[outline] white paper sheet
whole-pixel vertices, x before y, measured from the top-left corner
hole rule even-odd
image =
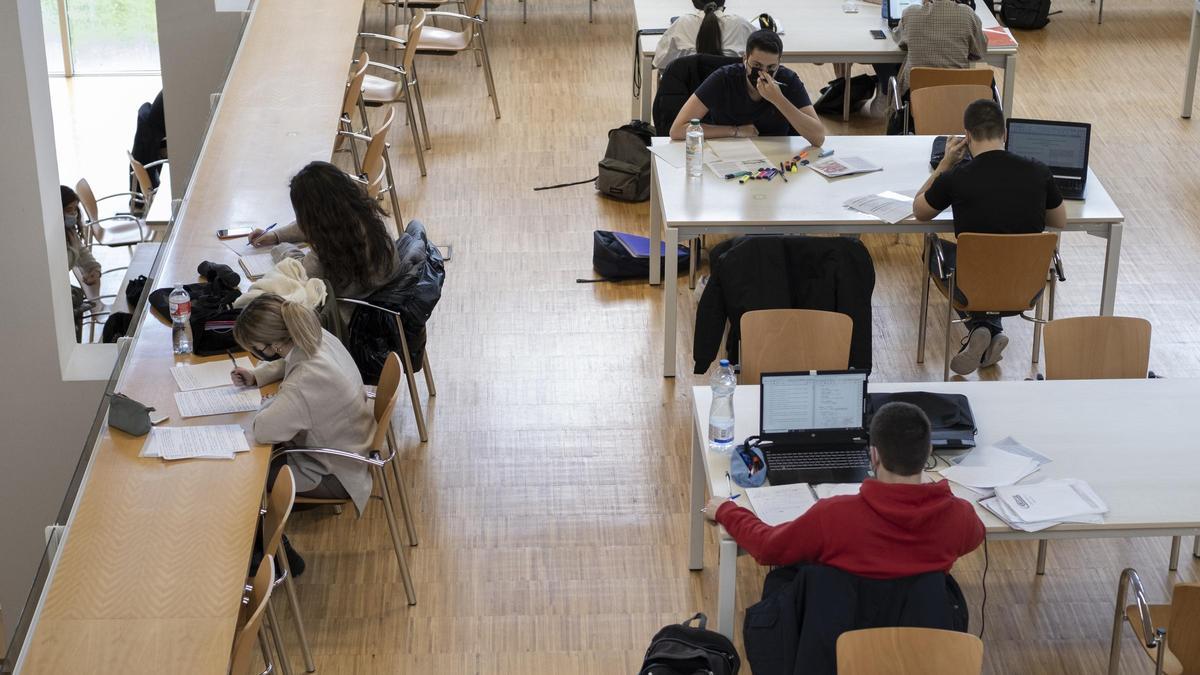
[[[890,224],[896,224],[913,215],[913,199],[892,191],[887,191],[882,193],[857,197],[846,200],[843,204],[844,207],[870,215]]]
[[[171,373],[181,391],[187,391],[232,385],[230,373],[235,365],[227,359],[200,364],[185,364],[171,368]],[[237,367],[248,369],[253,369],[253,365],[248,357],[239,357],[237,361]]]
[[[724,160],[713,157],[708,160],[706,164],[711,171],[718,177],[724,179],[728,176],[743,171],[754,173],[769,168],[774,168],[767,160],[763,159],[737,160]]]
[[[252,281],[262,278],[265,274],[273,269],[276,264],[272,257],[271,253],[257,253],[250,255],[243,255],[239,257],[239,263],[245,273]]]
[[[777,525],[791,521],[803,514],[816,503],[812,490],[806,482],[786,485],[747,488],[746,493],[753,508],[760,520],[769,525]]]
[[[145,457],[160,457],[164,459],[209,458],[231,459],[235,453],[249,451],[249,445],[242,427],[234,425],[155,427],[151,429],[140,456]]]
[[[1036,471],[1039,464],[1027,456],[1019,455],[990,445],[976,448],[961,458],[957,464],[940,470],[941,474],[948,479],[967,487],[987,489],[1005,485],[1011,485]]]
[[[683,168],[685,164],[685,144],[682,142],[671,142],[673,143],[655,145],[649,146],[649,151],[660,158],[668,164],[676,168]]]
[[[758,161],[767,162],[766,157],[750,139],[744,138],[726,138],[707,141],[708,150],[716,154],[719,159],[726,161]]]
[[[860,157],[848,156],[830,156],[810,163],[806,166],[822,175],[831,178],[839,177],[853,174],[879,171],[883,168]]]
[[[258,410],[262,399],[259,390],[255,387],[239,387],[231,385],[230,386],[175,393],[175,399],[181,416],[185,418]]]
[[[815,494],[818,499],[822,499],[834,496],[849,495],[855,495],[859,493],[862,483],[826,483],[816,485],[812,487]]]
[[[1065,521],[1070,519],[1107,513],[1108,509],[1106,504],[1085,481],[1074,479],[1055,479],[1032,484],[996,487],[996,496],[1004,510],[1014,515],[1016,521],[1028,523],[1051,521]]]

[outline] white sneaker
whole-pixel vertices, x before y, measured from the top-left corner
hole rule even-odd
[[[870,102],[869,111],[870,116],[881,118],[885,117],[888,109],[888,96],[885,92],[878,92]]]
[[[1003,359],[1002,353],[1009,343],[1008,337],[1001,332],[991,338],[990,343],[983,354],[980,367],[991,367]]]
[[[991,344],[991,332],[985,327],[978,327],[971,331],[965,340],[961,351],[951,359],[950,366],[951,370],[960,375],[967,375],[979,368],[985,352]]]

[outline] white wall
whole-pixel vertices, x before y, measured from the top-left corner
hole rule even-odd
[[[218,12],[214,2],[198,0],[156,0],[159,45],[170,162],[171,194],[177,199],[183,198],[211,116],[211,94],[220,92],[240,39],[245,14],[238,12]]]
[[[6,630],[11,631],[17,621],[43,551],[43,529],[54,520],[101,397],[114,354],[110,346],[91,348],[75,345],[49,93],[39,0],[6,0],[0,3],[0,176],[0,231],[5,236],[0,251],[0,599]]]

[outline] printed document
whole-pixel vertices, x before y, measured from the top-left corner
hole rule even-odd
[[[896,224],[913,215],[913,198],[894,191],[886,191],[878,194],[861,196],[849,199],[842,203],[844,207],[870,215],[890,224]]]
[[[180,414],[184,418],[252,411],[257,410],[261,403],[261,395],[257,387],[238,387],[230,384],[230,386],[175,393],[175,398]]]
[[[217,425],[213,426],[195,426],[155,427],[150,431],[140,456],[147,457],[160,457],[164,459],[207,458],[217,458],[232,459],[235,453],[249,451],[249,445],[242,427],[238,425]]]
[[[837,157],[832,156],[810,162],[807,166],[821,175],[832,178],[861,173],[866,173],[883,170],[882,168],[860,157]]]
[[[171,369],[171,373],[181,391],[189,391],[230,385],[232,381],[230,374],[234,366],[227,359],[200,364],[188,364],[176,366]],[[248,369],[254,369],[253,365],[248,357],[241,357],[236,359],[237,367]]]
[[[966,487],[984,489],[1013,484],[1036,471],[1040,465],[1031,458],[990,445],[975,448],[954,465],[939,471],[944,477]]]
[[[786,523],[802,515],[817,502],[808,483],[797,483],[787,485],[746,488],[746,494],[757,516],[765,523],[772,526]]]
[[[760,161],[770,166],[767,159],[753,142],[746,138],[726,138],[707,141],[708,149],[715,154],[722,160],[743,162],[748,161]]]

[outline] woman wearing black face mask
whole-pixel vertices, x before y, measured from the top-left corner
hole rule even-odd
[[[671,126],[670,135],[673,140],[682,140],[690,119],[700,119],[707,139],[749,136],[776,136],[799,135],[815,146],[823,145],[825,130],[800,79],[794,72],[780,64],[783,47],[781,39],[774,31],[760,30],[748,37],[744,62],[725,66],[712,73],[686,102]]]
[[[321,328],[316,314],[304,305],[285,300],[274,294],[264,294],[245,307],[234,327],[234,339],[262,362],[254,370],[235,368],[231,375],[234,384],[246,387],[280,381],[277,394],[262,405],[255,417],[253,431],[256,442],[333,448],[366,455],[376,430],[372,406],[365,396],[363,383],[352,357],[335,337]],[[306,497],[352,499],[361,514],[371,494],[372,480],[366,465],[327,456],[295,453],[273,460],[268,487],[286,460],[295,477],[297,493]]]
[[[60,194],[63,213],[65,238],[68,266],[68,270],[75,271],[78,279],[85,285],[94,286],[100,282],[102,269],[89,250],[83,243],[83,224],[80,212],[80,203],[78,195],[69,187],[60,185]],[[77,341],[81,339],[82,315],[86,308],[86,297],[82,289],[72,286],[72,302],[75,316]]]

